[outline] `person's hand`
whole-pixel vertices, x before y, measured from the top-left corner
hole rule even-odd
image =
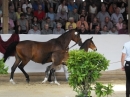
[[[122,69],[123,72],[125,69],[123,65],[121,69]]]

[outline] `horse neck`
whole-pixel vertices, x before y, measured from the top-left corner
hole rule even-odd
[[[62,36],[58,37],[57,41],[58,40],[62,46],[63,49],[66,49],[70,43],[71,39],[72,40],[70,36],[72,36],[70,34],[66,33],[64,35],[60,35]]]
[[[80,49],[84,49],[87,53],[88,51],[88,47],[89,49],[88,44],[89,44],[88,41],[88,40],[84,42],[83,45],[81,45]]]

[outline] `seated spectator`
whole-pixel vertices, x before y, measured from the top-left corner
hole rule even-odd
[[[74,7],[73,11],[68,13],[68,20],[69,18],[69,17],[73,17],[75,22],[77,22],[79,19],[79,14],[77,13],[77,9],[75,8]]]
[[[53,21],[53,23],[56,19],[56,15],[53,11],[53,8],[51,7],[50,6],[49,11],[50,12],[46,13],[46,17],[50,17],[51,21]]]
[[[116,26],[113,26],[109,32],[107,33],[110,34],[118,34],[118,32],[116,28]]]
[[[117,5],[114,1],[109,7],[108,12],[111,14],[113,14],[115,11],[117,7]]]
[[[11,25],[9,24],[11,23],[8,23],[8,33],[6,34],[11,34],[15,33],[15,29],[14,31]],[[4,34],[2,30],[1,29],[0,34]]]
[[[54,24],[50,19],[50,17],[48,17],[44,20],[46,21],[42,21],[42,26],[43,28],[45,24],[48,24],[50,29],[53,29],[54,28],[53,24]]]
[[[62,12],[57,13],[56,17],[56,21],[61,23],[64,29],[65,27],[65,26],[67,19],[67,14],[63,8],[61,11]]]
[[[108,29],[107,25],[104,25],[102,30],[99,32],[102,34],[108,34]]]
[[[118,34],[128,34],[128,32],[127,25],[124,21],[122,29],[121,28],[118,32]]]
[[[82,10],[83,8],[87,13],[89,11],[89,7],[87,6],[86,1],[83,1],[79,8],[79,14]]]
[[[96,26],[95,29],[96,30],[91,31],[90,34],[101,34],[100,31],[100,26]]]
[[[95,27],[100,25],[97,18],[95,17],[94,17],[92,22],[90,24],[90,31],[92,31],[96,28]]]
[[[23,12],[26,13],[27,12],[26,9],[28,7],[30,7],[32,11],[32,5],[29,0],[25,0],[23,5],[22,6]]]
[[[122,17],[120,17],[117,24],[116,25],[118,32],[121,28],[122,30],[123,22]]]
[[[69,2],[68,7],[69,12],[72,12],[74,9],[75,7],[77,10],[78,6],[74,3],[74,0],[70,0],[70,4]]]
[[[53,34],[61,34],[65,33],[64,29],[60,28],[62,27],[62,24],[61,23],[57,23],[56,29],[55,27],[53,30]]]
[[[94,2],[89,6],[89,14],[91,18],[90,17],[91,21],[92,21],[94,17],[97,13],[97,7]]]
[[[31,11],[31,8],[29,7],[26,8],[27,12],[25,13],[26,17],[27,21],[28,19],[28,23],[31,24],[31,21],[33,17],[33,15]],[[30,25],[29,26],[29,28],[31,28]]]
[[[112,20],[113,24],[117,24],[120,17],[124,20],[124,19],[121,13],[120,14],[120,9],[121,8],[117,7],[115,13],[114,12],[111,16],[111,22]]]
[[[38,29],[38,25],[37,24],[33,24],[32,27],[34,29],[30,29],[28,33],[29,34],[41,34],[40,30]]]
[[[127,24],[128,22],[128,5],[125,9],[125,12],[123,14],[124,20]]]
[[[109,31],[113,26],[113,23],[111,22],[109,17],[107,16],[106,16],[104,21],[102,22],[101,23],[101,29],[103,29],[104,25],[107,25]]]
[[[9,6],[9,18],[13,20],[15,22],[17,18],[14,8],[13,4],[12,6]]]
[[[33,14],[36,18],[37,17],[39,23],[43,22],[41,21],[44,20],[46,15],[44,11],[42,9],[42,5],[38,5],[38,10],[36,12],[35,10]]]
[[[30,24],[30,27],[32,27],[32,24],[37,24],[38,26],[39,31],[41,29],[40,24],[38,21],[37,17],[33,17],[33,18]]]
[[[44,24],[42,31],[41,29],[41,34],[53,34],[51,29],[49,29],[49,25],[48,24]]]
[[[37,11],[38,10],[38,6],[41,5],[42,6],[42,10],[46,11],[45,10],[45,7],[43,3],[44,2],[42,2],[39,0],[34,0],[34,4],[33,2],[32,7],[33,11]]]
[[[85,20],[85,17],[84,16],[80,16],[80,19],[77,23],[77,28],[80,29],[82,28],[80,28],[82,23],[83,24],[85,25],[85,29],[88,30],[89,29],[88,24]]]
[[[62,0],[60,5],[58,6],[57,13],[61,12],[62,9],[64,9],[67,14],[68,12],[68,7],[64,4],[66,4],[66,0]]]
[[[85,21],[87,21],[87,15],[88,11],[87,13],[83,8],[80,15],[79,14],[79,18],[80,20],[80,16],[84,16],[85,17]]]
[[[87,30],[85,29],[85,25],[83,24],[82,23],[80,28],[81,28],[79,31],[80,34],[89,34]]]
[[[72,24],[69,24],[68,26],[68,30],[65,31],[68,31],[74,29]]]
[[[49,1],[49,5],[52,7],[53,7],[55,14],[57,11],[57,9],[60,2],[60,0],[46,0],[44,1]]]
[[[73,27],[74,30],[76,27],[76,23],[74,22],[74,18],[72,17],[70,17],[68,23],[67,21],[65,29],[67,30],[68,29],[68,25],[70,25],[70,23]]]
[[[106,11],[106,7],[104,6],[102,6],[101,9],[100,13],[99,11],[97,15],[98,20],[100,23],[104,21],[106,16],[108,16],[110,19],[110,16],[108,12]]]
[[[21,13],[20,16],[20,18],[17,22],[17,26],[21,26],[21,33],[19,34],[27,34],[29,28],[28,27],[28,22],[25,18],[25,14],[23,13]]]
[[[120,13],[123,14],[125,11],[125,5],[122,1],[120,9]]]
[[[20,15],[22,12],[21,8],[19,6],[17,9],[16,16],[17,20],[20,19]]]
[[[22,33],[21,30],[21,26],[17,25],[19,26],[16,26],[15,33],[18,34]]]

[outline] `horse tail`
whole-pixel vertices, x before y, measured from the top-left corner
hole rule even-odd
[[[12,42],[7,48],[5,52],[3,57],[4,61],[5,62],[9,56],[10,56],[16,51],[16,47],[19,42]]]

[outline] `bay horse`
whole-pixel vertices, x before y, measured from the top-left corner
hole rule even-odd
[[[94,51],[98,50],[97,49],[97,48],[92,40],[94,38],[92,37],[88,39],[83,42],[79,49],[84,49],[87,53],[89,48],[93,50]],[[53,74],[54,80],[54,82],[59,85],[61,84],[56,83],[57,81],[55,74],[55,70],[50,70],[50,72],[49,76],[48,81],[52,83],[51,77]],[[47,68],[51,66],[50,64]],[[66,65],[67,66],[65,63],[62,65]],[[68,54],[68,56],[69,56],[69,55]],[[60,68],[59,67],[59,69],[60,69]]]
[[[7,48],[5,53],[4,54],[3,59],[4,57],[4,62],[6,61],[9,56],[13,53],[15,54],[15,61],[11,69],[10,81],[12,84],[16,84],[15,83],[13,80],[14,73],[17,67],[22,71],[26,78],[26,80],[29,84],[30,78],[29,80],[29,75],[25,72],[24,67],[27,63],[31,60],[38,63],[42,63],[43,64],[48,62],[52,62],[52,66],[49,68],[47,69],[49,70],[53,68],[55,69],[55,66],[57,66],[61,64],[65,57],[68,53],[66,51],[71,40],[75,42],[76,44],[81,45],[82,43],[82,41],[78,32],[74,29],[72,30],[68,30],[70,31],[66,32],[58,37],[59,38],[54,38],[48,41],[44,42],[40,42],[28,40],[26,40],[18,42],[14,42],[10,44]],[[47,80],[48,78],[48,72],[45,72],[45,76],[46,76],[44,80]]]

